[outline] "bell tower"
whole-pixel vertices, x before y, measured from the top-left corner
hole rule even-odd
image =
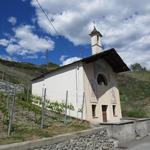
[[[94,55],[103,51],[102,46],[102,40],[101,42],[102,34],[98,31],[97,30],[95,26],[94,27],[93,31],[89,34],[91,37],[91,43],[92,51],[92,55]]]

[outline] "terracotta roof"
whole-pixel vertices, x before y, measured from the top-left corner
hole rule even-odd
[[[104,59],[112,68],[114,72],[118,73],[128,71],[130,70],[119,55],[118,54],[114,48],[107,50],[97,54],[87,57],[72,63],[64,66],[62,66],[53,70],[43,74],[31,80],[32,81],[34,81],[40,79],[53,72],[67,67],[80,62],[83,63],[88,63],[93,62],[99,59]]]

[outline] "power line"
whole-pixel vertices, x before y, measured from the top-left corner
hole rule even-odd
[[[40,4],[38,0],[36,0],[37,3],[39,7],[44,14],[51,25],[55,31],[57,35],[58,34],[59,36],[58,32],[54,26],[48,15],[44,10]]]

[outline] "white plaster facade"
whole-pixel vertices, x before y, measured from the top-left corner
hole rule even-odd
[[[56,101],[61,103],[61,102],[65,103],[66,101],[66,93],[68,90],[68,104],[72,104],[73,105],[75,109],[74,111],[68,110],[67,113],[70,116],[81,119],[81,116],[84,120],[85,118],[84,114],[82,117],[81,112],[78,111],[82,108],[83,96],[84,89],[83,80],[83,67],[81,63],[76,63],[78,64],[72,65],[49,74],[42,79],[37,80],[32,83],[32,94],[35,95],[43,97],[42,96],[42,89],[45,88],[46,88],[46,99],[50,100],[51,101]]]

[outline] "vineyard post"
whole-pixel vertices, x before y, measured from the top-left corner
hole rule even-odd
[[[4,74],[5,75],[3,70],[1,81],[2,80],[3,82],[4,78]]]
[[[83,112],[84,104],[85,96],[85,92],[83,92],[83,98],[81,111],[82,114],[80,115],[82,115],[81,118],[83,122]]]
[[[67,109],[68,97],[68,89],[66,92],[66,99],[65,106],[65,110],[64,123],[66,123],[67,117]]]
[[[44,111],[45,107],[46,93],[46,88],[44,88],[43,91],[42,99],[42,103],[41,116],[41,130],[44,126]]]
[[[12,125],[14,114],[15,103],[16,93],[16,87],[15,85],[14,90],[12,97],[13,96],[12,106],[10,112],[9,119],[8,132],[8,137],[10,135],[11,131]]]
[[[27,96],[26,94],[27,97],[26,98],[28,103],[30,97],[29,93],[30,95],[30,87],[31,86],[27,85]]]
[[[7,110],[9,114],[9,100],[10,96],[9,95],[9,91],[7,87],[8,87],[8,83],[6,81],[6,85],[5,89],[7,94],[6,99],[6,103],[7,107],[6,105],[7,109]],[[8,92],[7,93],[7,91],[8,91]]]

